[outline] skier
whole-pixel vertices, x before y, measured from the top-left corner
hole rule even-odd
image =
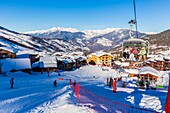
[[[129,58],[129,54],[130,52],[128,47],[126,47],[123,53],[123,58],[124,56],[125,60],[128,60]]]
[[[49,78],[50,72],[49,67],[47,70],[48,76]]]
[[[146,89],[149,90],[149,85],[150,85],[148,80],[147,82],[146,80]]]
[[[43,74],[44,70],[43,72],[43,68],[41,71],[41,74]]]
[[[53,87],[57,87],[57,80],[54,80],[53,85]]]
[[[60,76],[60,73],[58,73],[58,76]]]
[[[76,81],[73,82],[73,88],[75,92],[76,89]]]
[[[112,85],[113,79],[110,77],[109,86],[111,89]]]
[[[73,84],[74,88],[76,85],[76,81],[74,81]]]
[[[146,52],[145,47],[142,47],[141,51],[140,52],[140,60],[143,61],[146,59]]]
[[[13,88],[14,82],[14,78],[12,77],[10,81],[11,88]]]
[[[135,49],[133,48],[135,47],[131,48],[130,52],[130,56],[129,57],[130,61],[134,61],[135,58],[134,57]]]

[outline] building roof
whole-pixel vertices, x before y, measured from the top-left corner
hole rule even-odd
[[[129,73],[138,75],[139,74],[139,70],[137,69],[128,69],[130,70],[126,69],[128,70],[124,70]]]
[[[121,62],[119,61],[115,61],[113,62],[117,65],[121,65]]]
[[[19,51],[17,53],[17,55],[21,55],[25,54],[32,55],[38,55],[39,53],[37,51],[29,49],[21,51]]]
[[[140,74],[149,74],[147,73],[157,76],[159,75],[159,72],[155,69],[149,66],[146,66],[140,69]]]
[[[41,68],[46,68],[53,67],[57,67],[57,61],[55,56],[48,56],[46,57],[40,57],[39,66]]]
[[[6,59],[1,60],[2,64],[2,71],[4,72],[8,72],[12,70],[19,70],[26,69],[30,69],[31,67],[30,59],[28,58],[13,59],[8,58]]]
[[[0,49],[5,50],[12,53],[17,53],[19,51],[17,49],[9,47],[3,46],[1,47],[0,48]]]
[[[104,52],[100,52],[102,53],[97,53],[98,58],[99,57],[105,55],[113,56],[112,55],[112,54]]]
[[[92,57],[92,55],[95,55],[99,57],[105,55],[105,54],[110,56],[114,56],[110,53],[108,53],[100,51],[98,52],[89,54],[88,57]]]
[[[121,66],[129,66],[131,64],[128,62],[123,62],[122,61]]]

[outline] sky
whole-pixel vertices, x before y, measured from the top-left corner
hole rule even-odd
[[[23,32],[36,30],[47,29],[54,27],[70,27],[75,28],[81,30],[87,30],[111,28],[129,28],[128,20],[129,21],[134,18],[133,4],[133,0],[0,0],[0,26],[19,32]],[[138,30],[145,32],[161,32],[170,28],[170,0],[136,0],[137,21],[138,25]]]

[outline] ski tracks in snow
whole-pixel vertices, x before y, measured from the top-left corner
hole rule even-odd
[[[65,86],[64,88],[51,91],[42,92],[29,94],[27,95],[17,97],[5,100],[0,102],[0,113],[8,112],[9,113],[21,113],[26,112],[31,109],[32,109],[41,104],[47,101],[55,99],[59,96],[65,93],[66,93],[69,88],[69,86]]]
[[[27,112],[28,113],[87,113],[88,108],[86,107],[78,107],[77,102],[78,104],[77,99],[74,94],[74,93],[70,87],[70,89],[66,88],[68,89],[63,92],[62,93],[62,94],[57,95],[57,98],[49,99],[51,100],[47,101],[33,109]]]

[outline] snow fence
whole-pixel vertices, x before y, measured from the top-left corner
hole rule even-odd
[[[123,104],[119,102],[115,102],[112,100],[107,99],[100,96],[96,94],[95,94],[89,90],[82,86],[80,86],[80,83],[76,84],[77,83],[72,83],[71,79],[70,81],[70,85],[75,93],[78,100],[78,102],[80,105],[89,107],[89,108],[94,110],[95,111],[97,112],[95,113],[160,113],[158,112],[142,108],[140,108]],[[89,111],[90,113],[94,113],[95,112],[90,112],[90,109]]]

